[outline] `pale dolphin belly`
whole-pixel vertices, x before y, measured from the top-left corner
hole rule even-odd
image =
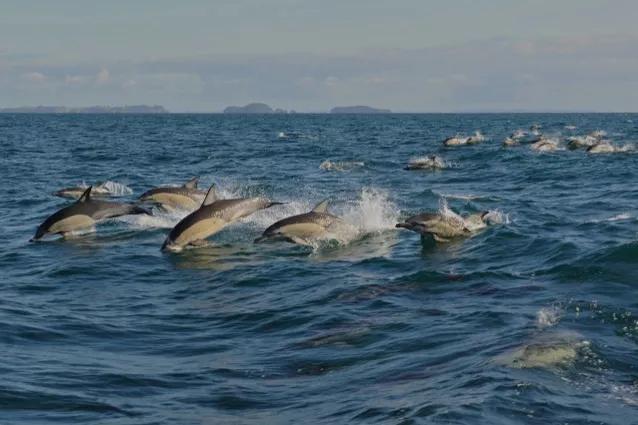
[[[295,223],[284,226],[280,229],[281,233],[288,236],[293,236],[304,239],[316,239],[326,235],[326,229],[322,226],[318,224],[311,222],[303,222],[299,223]]]
[[[187,209],[192,210],[198,208],[201,203],[201,199],[200,201],[195,200],[195,199],[185,195],[172,193],[156,193],[146,199],[171,207],[176,208]]]
[[[67,217],[56,222],[48,229],[48,233],[62,233],[89,228],[95,225],[96,221],[88,215],[82,215],[78,214]]]
[[[195,240],[205,239],[210,236],[218,232],[228,224],[225,220],[215,217],[205,219],[201,220],[189,227],[178,235],[172,242],[173,245],[184,246]]]

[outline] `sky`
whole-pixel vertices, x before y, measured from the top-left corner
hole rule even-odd
[[[632,0],[283,0],[151,0],[92,2],[81,0],[2,0],[0,15],[0,107],[43,105],[89,106],[94,105],[159,104],[175,112],[220,112],[225,106],[261,101],[277,107],[305,112],[324,112],[335,106],[364,104],[404,112],[514,111],[638,111],[638,1]]]

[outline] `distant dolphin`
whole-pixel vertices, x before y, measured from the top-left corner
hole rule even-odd
[[[259,243],[269,241],[284,241],[302,245],[311,246],[313,241],[330,238],[331,234],[337,236],[341,233],[351,231],[355,228],[345,222],[340,218],[327,212],[328,200],[324,200],[315,206],[310,212],[285,218],[273,224],[266,229],[261,237],[255,239],[254,243]]]
[[[472,214],[464,218],[455,214],[450,216],[439,213],[423,213],[410,217],[403,222],[396,224],[396,228],[404,228],[418,233],[422,236],[431,236],[438,242],[448,242],[450,239],[469,235],[487,226],[486,221],[488,211]]]
[[[201,201],[207,192],[197,189],[199,178],[195,177],[180,187],[158,187],[147,191],[140,196],[139,200],[143,202],[153,202],[170,209],[175,208],[189,210],[195,210],[201,203]]]
[[[65,198],[78,199],[82,196],[87,189],[87,186],[75,186],[61,189],[53,193],[53,195]],[[111,191],[106,187],[105,188],[104,183],[99,183],[92,187],[91,195],[94,197],[107,197],[112,195]]]
[[[438,170],[446,168],[447,166],[444,160],[440,156],[434,155],[428,155],[428,156],[410,159],[407,166],[404,168],[407,170]]]
[[[162,250],[180,251],[187,246],[196,246],[205,244],[205,239],[218,232],[227,225],[232,223],[255,212],[281,203],[271,201],[265,198],[259,197],[218,200],[213,184],[212,185],[199,209],[193,212],[181,220],[170,232],[162,246]]]
[[[92,187],[90,186],[84,192],[77,202],[58,211],[46,219],[38,228],[35,235],[30,241],[36,241],[48,234],[60,234],[65,236],[69,233],[74,231],[93,227],[96,223],[109,218],[132,214],[152,214],[148,211],[134,204],[101,201],[92,199],[91,196]]]

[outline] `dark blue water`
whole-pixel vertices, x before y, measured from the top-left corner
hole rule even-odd
[[[638,154],[591,155],[582,151],[534,152],[527,146],[505,149],[500,144],[511,131],[538,123],[545,134],[560,137],[604,129],[615,144],[638,142],[638,115],[551,115],[410,115],[354,116],[304,115],[264,116],[178,115],[146,116],[0,115],[0,373],[0,423],[5,424],[141,424],[292,423],[627,424],[638,414],[638,193],[637,178]],[[158,184],[179,184],[198,174],[204,187],[215,181],[224,196],[263,195],[288,204],[258,213],[212,237],[213,246],[168,255],[159,251],[166,234],[181,217],[169,214],[118,219],[97,226],[97,231],[66,240],[28,243],[39,223],[68,202],[50,195],[54,190],[84,182],[115,181],[127,200]],[[324,198],[332,199],[332,211],[358,227],[360,233],[351,242],[312,249],[285,244],[253,245],[252,240],[277,219],[305,211]],[[439,209],[443,195],[457,213],[493,210],[503,219],[473,237],[443,245],[422,244],[417,234],[393,229],[396,221],[416,212]],[[432,153],[440,154],[451,167],[437,172],[402,170],[409,158]],[[439,142],[446,136],[480,130],[492,140],[476,146],[445,148]],[[325,160],[350,163],[319,168]]]

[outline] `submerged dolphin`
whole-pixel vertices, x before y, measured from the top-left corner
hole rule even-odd
[[[258,243],[268,241],[285,241],[302,245],[311,246],[313,241],[330,238],[331,235],[336,235],[353,230],[352,226],[348,224],[338,217],[327,212],[328,200],[324,200],[315,206],[310,212],[285,218],[273,224],[266,229],[261,237],[258,238],[253,242]]]
[[[205,244],[205,239],[218,232],[227,225],[232,223],[255,212],[281,203],[273,202],[268,199],[259,197],[218,200],[213,184],[209,190],[200,208],[183,218],[170,232],[162,246],[162,250],[180,251],[185,247],[191,245],[195,246]]]
[[[464,218],[455,214],[453,215],[446,215],[439,213],[423,213],[410,217],[403,222],[396,224],[396,228],[404,228],[418,233],[424,236],[431,236],[438,242],[448,242],[450,239],[469,235],[487,226],[486,221],[488,212],[480,212],[468,216]]]
[[[149,211],[133,204],[92,200],[91,195],[92,187],[88,187],[84,192],[77,202],[58,211],[46,219],[38,228],[35,235],[30,241],[36,241],[48,234],[60,234],[64,236],[71,232],[92,227],[98,222],[109,218],[132,214],[145,214],[152,215]]]
[[[180,187],[158,187],[147,191],[140,196],[139,200],[143,202],[154,202],[166,208],[176,208],[190,210],[196,209],[201,203],[202,198],[206,195],[206,191],[196,189],[200,178],[195,177]]]

